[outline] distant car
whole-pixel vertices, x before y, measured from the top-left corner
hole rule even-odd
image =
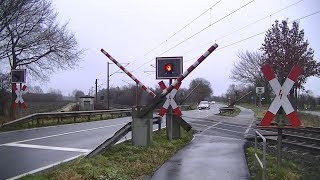
[[[211,104],[215,104],[215,101],[211,101]]]
[[[210,109],[210,103],[207,101],[201,101],[198,106],[198,108],[199,110],[204,109]]]

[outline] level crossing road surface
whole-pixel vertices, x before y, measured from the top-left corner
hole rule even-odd
[[[26,174],[38,172],[45,169],[60,163],[74,159],[83,155],[89,152],[115,133],[119,129],[131,120],[131,117],[125,117],[116,119],[64,125],[31,129],[0,133],[0,179],[16,179]],[[195,110],[183,112],[183,118],[193,126],[201,135],[223,137],[230,137],[230,140],[243,141],[243,135],[249,132],[248,128],[251,122],[247,116],[253,113],[248,110],[244,109],[238,117],[243,117],[233,120],[235,118],[216,116],[222,104],[213,104],[210,110]],[[128,133],[122,140],[131,139],[131,133]],[[157,129],[157,125],[154,125],[154,129]]]
[[[27,173],[32,173],[37,172],[65,161],[71,160],[81,156],[89,152],[114,134],[114,133],[131,120],[131,117],[127,117],[123,118],[120,118],[109,120],[90,122],[74,124],[62,125],[51,127],[47,127],[9,132],[0,133],[0,180],[12,178],[15,179]],[[128,133],[121,141],[131,138],[131,133]],[[155,130],[159,125],[154,125]]]
[[[208,179],[208,180],[215,179],[250,179],[249,171],[247,165],[244,153],[244,149],[245,137],[254,133],[254,114],[251,110],[240,107],[241,111],[239,115],[235,117],[227,117],[214,115],[219,112],[219,108],[224,105],[220,104],[211,105],[211,110],[196,110],[183,112],[183,119],[190,123],[197,132],[190,144],[189,144],[172,157],[157,170],[151,178],[153,180],[173,179],[177,180]]]

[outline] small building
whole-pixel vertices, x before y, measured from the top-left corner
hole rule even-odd
[[[88,96],[83,96],[79,97],[79,110],[82,111],[87,111],[94,110],[94,97],[92,96],[90,96],[86,95]]]

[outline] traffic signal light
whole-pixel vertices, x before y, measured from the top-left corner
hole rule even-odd
[[[172,73],[173,69],[172,64],[169,63],[165,65],[165,71],[168,73]]]
[[[11,72],[11,82],[14,83],[25,83],[26,81],[26,69],[12,69]]]
[[[156,79],[174,79],[179,77],[182,73],[182,71],[183,57],[157,57],[156,60]]]

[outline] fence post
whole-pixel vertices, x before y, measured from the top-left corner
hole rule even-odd
[[[257,131],[255,131],[255,154],[256,160],[257,160],[259,164],[262,169],[262,180],[265,180],[266,178],[266,138],[263,136]],[[257,153],[257,135],[259,135],[263,140],[263,156],[262,163],[258,156]]]

